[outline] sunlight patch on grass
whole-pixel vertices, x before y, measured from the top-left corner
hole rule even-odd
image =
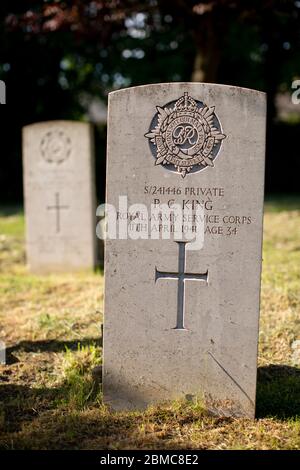
[[[67,406],[72,409],[82,409],[90,402],[101,404],[101,392],[97,383],[93,380],[92,373],[92,369],[101,364],[101,350],[95,345],[82,346],[79,342],[78,344],[77,351],[72,351],[67,348],[64,355],[62,372],[63,380],[63,387],[65,391],[64,396],[62,400],[62,404]]]

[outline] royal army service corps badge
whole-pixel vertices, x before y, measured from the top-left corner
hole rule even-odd
[[[199,172],[208,166],[213,167],[215,159],[219,152],[222,141],[226,136],[222,131],[220,122],[216,115],[214,106],[208,107],[202,102],[194,99],[185,92],[183,96],[176,101],[173,101],[161,107],[157,106],[157,112],[153,118],[150,127],[150,131],[144,135],[149,141],[151,152],[156,159],[154,164],[158,165],[162,164],[169,170],[178,172],[183,178],[188,173]]]
[[[65,161],[70,156],[71,150],[71,141],[69,137],[65,133],[65,132],[59,129],[55,129],[47,132],[43,137],[40,144],[41,154],[44,159],[49,163],[55,164],[59,164]]]

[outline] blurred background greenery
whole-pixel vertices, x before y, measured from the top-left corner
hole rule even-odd
[[[55,119],[89,120],[95,123],[97,184],[99,201],[104,199],[105,175],[106,105],[108,92],[119,88],[155,82],[190,81],[203,81],[236,85],[266,91],[268,95],[268,115],[266,189],[268,193],[291,193],[300,192],[299,176],[300,164],[298,145],[300,126],[300,104],[292,103],[292,82],[300,78],[300,1],[288,0],[124,0],[55,0],[0,0],[0,79],[5,81],[7,89],[7,104],[1,107],[1,148],[0,171],[1,202],[21,202],[22,196],[21,127],[32,122]]]

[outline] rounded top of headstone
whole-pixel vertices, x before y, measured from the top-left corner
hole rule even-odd
[[[89,122],[85,122],[72,120],[51,120],[49,121],[42,121],[34,123],[29,124],[24,126],[23,129],[24,130],[36,127],[46,127],[46,128],[58,126],[70,126],[75,127],[73,126],[90,127],[93,125]]]
[[[161,88],[163,87],[168,88],[172,87],[173,88],[181,86],[182,87],[188,87],[190,86],[195,87],[215,89],[216,90],[221,89],[236,92],[245,93],[252,93],[260,95],[266,95],[266,93],[262,91],[249,88],[232,85],[212,83],[198,82],[164,82],[160,83],[156,83],[141,85],[130,87],[124,88],[110,92],[108,96],[112,96],[116,94],[127,92],[130,90],[142,89]]]

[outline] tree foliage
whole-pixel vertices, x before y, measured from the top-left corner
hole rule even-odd
[[[275,96],[278,90],[290,90],[292,79],[299,78],[300,20],[300,1],[288,0],[65,0],[1,0],[0,13],[2,20],[0,24],[0,78],[6,82],[8,104],[5,119],[7,146],[11,152],[18,152],[21,143],[11,145],[19,138],[21,126],[31,122],[49,119],[69,118],[80,119],[96,97],[104,100],[109,90],[147,83],[175,81],[209,81],[260,89],[268,92],[270,123],[275,115]],[[11,157],[12,172],[15,166],[20,171],[16,161],[20,156]]]
[[[48,87],[57,88],[56,93],[68,96],[74,103],[78,103],[78,93],[86,92],[103,96],[111,89],[148,82],[185,80],[229,82],[268,90],[273,95],[280,86],[288,86],[296,71],[300,44],[300,2],[289,0],[212,0],[208,1],[186,0],[45,0],[17,1],[13,3],[3,0],[1,6],[4,20],[2,30],[3,49],[2,75],[14,75],[26,80],[34,75],[39,88],[49,96]],[[17,73],[21,65],[23,73]]]

